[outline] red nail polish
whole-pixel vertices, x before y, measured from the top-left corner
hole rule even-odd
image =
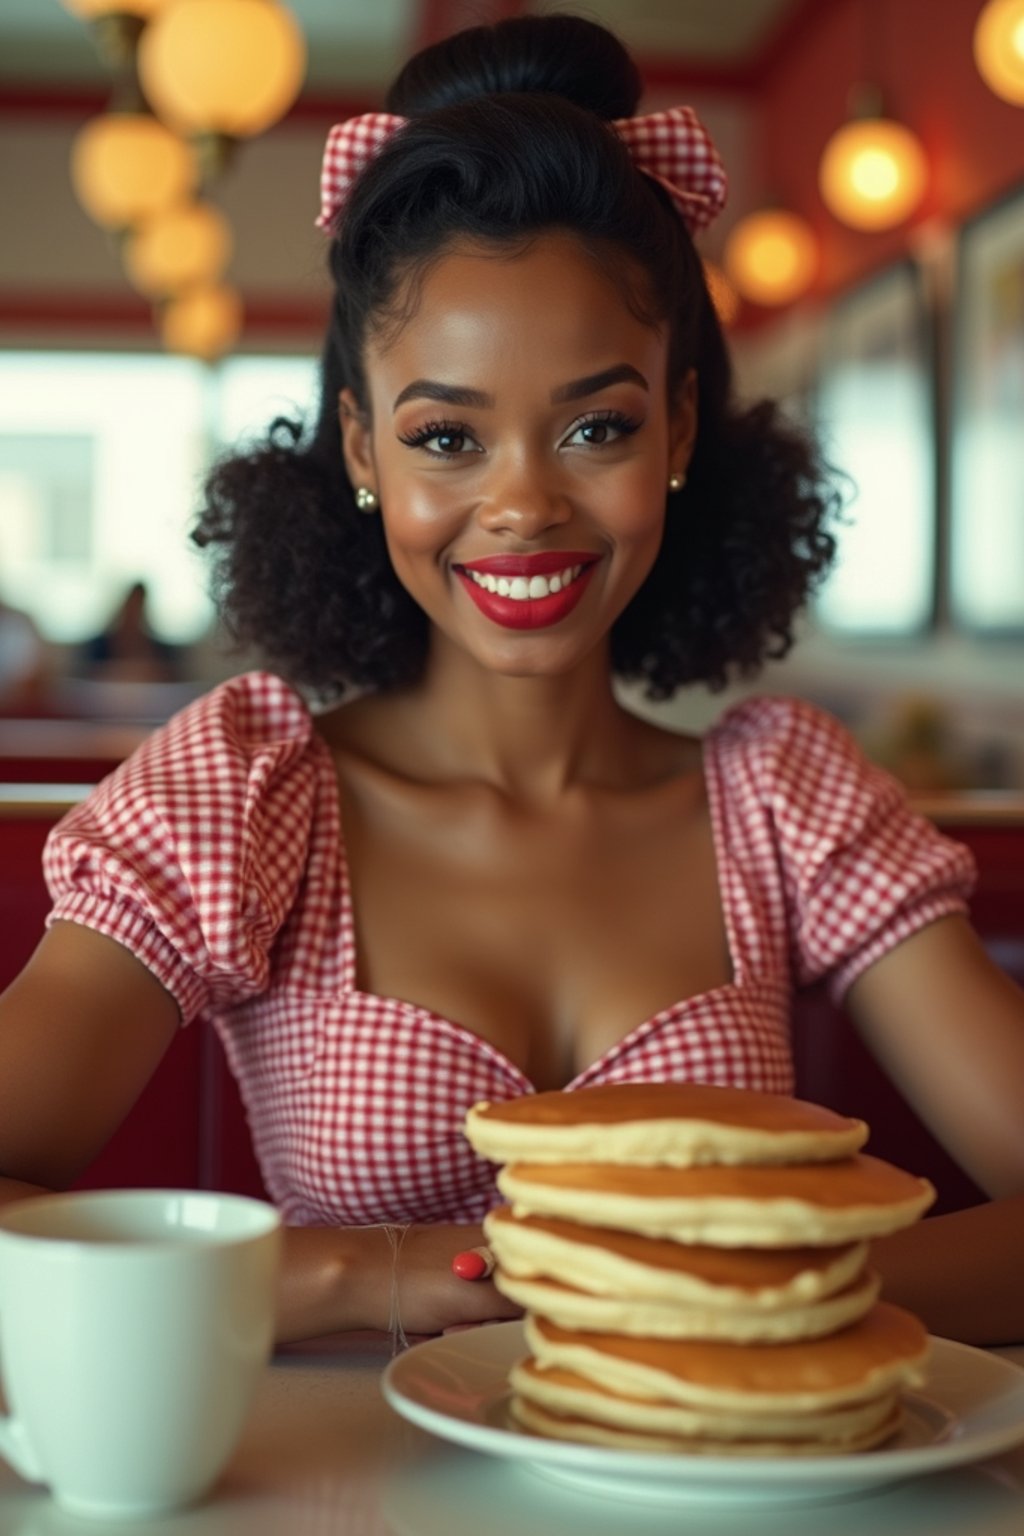
[[[475,1248],[458,1253],[453,1258],[451,1267],[454,1274],[463,1279],[473,1281],[488,1278],[493,1271],[493,1258],[486,1249]]]

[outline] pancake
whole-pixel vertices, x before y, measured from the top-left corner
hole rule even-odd
[[[744,1311],[770,1311],[816,1301],[843,1289],[862,1272],[869,1251],[866,1242],[831,1247],[730,1249],[688,1244],[580,1224],[552,1217],[518,1216],[506,1205],[490,1211],[484,1221],[485,1236],[504,1274],[525,1277],[541,1275],[595,1294]]]
[[[867,1264],[869,1240],[912,1224],[935,1199],[930,1183],[860,1151],[868,1134],[864,1123],[786,1096],[702,1085],[623,1084],[475,1105],[467,1119],[467,1136],[477,1152],[501,1165],[497,1186],[510,1205],[488,1213],[483,1228],[497,1260],[495,1286],[525,1309],[525,1338],[533,1357],[512,1368],[512,1416],[531,1433],[601,1446],[694,1455],[806,1456],[867,1450],[896,1434],[902,1419],[901,1392],[922,1381],[929,1351],[926,1330],[914,1316],[878,1300],[880,1280]]]
[[[815,1413],[749,1412],[687,1407],[661,1399],[626,1397],[592,1381],[578,1373],[559,1368],[541,1369],[532,1359],[524,1359],[513,1366],[509,1378],[512,1389],[521,1398],[555,1415],[608,1424],[621,1430],[677,1436],[704,1437],[714,1441],[740,1440],[777,1442],[819,1440],[838,1452],[848,1447],[848,1442],[890,1421],[899,1399],[893,1391],[848,1407]]]
[[[864,1316],[878,1300],[880,1284],[877,1274],[869,1269],[838,1294],[819,1300],[769,1312],[711,1309],[671,1302],[640,1300],[630,1296],[595,1296],[542,1277],[519,1278],[504,1274],[499,1267],[494,1279],[499,1292],[529,1311],[564,1328],[660,1339],[710,1339],[738,1342],[771,1342],[816,1338],[848,1326]]]
[[[691,1455],[765,1457],[821,1456],[869,1450],[891,1438],[901,1427],[902,1413],[898,1406],[891,1409],[885,1422],[837,1444],[813,1439],[716,1440],[706,1437],[678,1437],[665,1434],[623,1430],[607,1424],[553,1414],[527,1399],[513,1395],[510,1407],[513,1418],[525,1428],[546,1437],[617,1449]]]
[[[863,1153],[852,1157],[825,1165],[686,1168],[617,1167],[606,1164],[513,1164],[499,1171],[497,1185],[517,1215],[549,1215],[688,1243],[760,1247],[835,1245],[887,1234],[913,1223],[936,1198],[931,1183]]]
[[[712,1165],[805,1163],[834,1160],[855,1154],[868,1138],[866,1123],[840,1115],[824,1107],[781,1095],[704,1084],[632,1083],[527,1095],[501,1102],[480,1102],[469,1110],[464,1131],[477,1153],[495,1162],[560,1163],[582,1161],[648,1166],[687,1167]]]
[[[541,1367],[563,1367],[623,1395],[664,1399],[692,1408],[809,1414],[865,1401],[909,1385],[921,1385],[928,1354],[928,1335],[918,1319],[902,1309],[881,1301],[859,1322],[821,1339],[769,1344],[653,1339],[566,1329],[529,1314],[525,1322],[526,1345]]]

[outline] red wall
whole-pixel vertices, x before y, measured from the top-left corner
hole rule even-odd
[[[1024,109],[1001,102],[983,82],[973,61],[972,36],[982,0],[824,0],[806,11],[806,24],[788,39],[789,46],[774,58],[759,90],[761,166],[753,168],[753,183],[776,195],[810,220],[821,239],[823,258],[818,292],[829,293],[853,284],[874,269],[908,252],[916,229],[934,217],[954,226],[1024,180]],[[924,207],[905,225],[886,233],[862,234],[840,225],[825,209],[817,189],[817,168],[824,142],[845,119],[848,93],[864,71],[866,17],[871,18],[871,47],[891,111],[921,136],[931,167],[931,182]]]

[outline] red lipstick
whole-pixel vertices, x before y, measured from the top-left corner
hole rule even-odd
[[[544,628],[558,623],[571,613],[583,596],[599,557],[590,552],[576,551],[545,551],[530,555],[497,555],[454,565],[454,571],[476,607],[490,620],[505,628],[523,630]],[[557,591],[534,597],[504,595],[481,584],[469,572],[507,584],[528,582],[533,577],[550,576],[576,568],[579,572]]]
[[[499,577],[529,576],[535,574],[546,575],[580,565],[593,565],[599,557],[591,551],[549,550],[519,555],[503,554],[459,562],[456,570],[470,570]]]

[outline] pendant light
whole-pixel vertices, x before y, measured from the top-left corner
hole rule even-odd
[[[221,284],[203,284],[187,290],[169,301],[159,312],[159,323],[164,344],[170,351],[195,357],[212,363],[232,348],[241,332],[243,320],[243,308],[240,296],[234,288]]]
[[[114,111],[89,120],[74,138],[71,154],[71,177],[76,196],[88,215],[99,225],[119,232],[186,198],[196,183],[197,172],[194,154],[189,146],[150,114],[136,111]]]
[[[866,232],[893,228],[908,219],[918,208],[926,191],[928,170],[924,149],[916,135],[888,111],[881,85],[884,44],[883,28],[886,0],[861,0],[862,52],[860,77],[849,94],[848,119],[827,141],[819,163],[818,184],[823,201],[834,217],[849,227]]]
[[[208,284],[220,279],[230,259],[233,244],[230,227],[221,211],[206,200],[173,205],[143,223],[126,238],[122,253],[125,270],[134,287],[147,297],[158,298],[175,294],[199,284]]]
[[[726,241],[724,259],[726,273],[740,294],[752,303],[769,307],[784,306],[797,300],[811,287],[818,270],[818,248],[814,232],[804,219],[780,207],[770,206],[754,212],[739,220]]]
[[[159,116],[183,134],[201,141],[204,160],[222,165],[235,141],[261,134],[281,118],[295,101],[304,77],[306,54],[304,37],[292,13],[276,0],[169,0],[141,35],[138,56],[139,77],[147,99]]]
[[[974,31],[973,48],[976,65],[985,82],[995,95],[1013,105],[1024,105],[1024,0],[989,0],[979,15]]]
[[[819,189],[829,211],[844,224],[859,230],[875,231],[894,227],[909,218],[919,206],[927,186],[927,158],[915,133],[884,113],[880,91],[875,86],[861,86],[854,89],[851,119],[834,133],[825,145],[819,167]]]

